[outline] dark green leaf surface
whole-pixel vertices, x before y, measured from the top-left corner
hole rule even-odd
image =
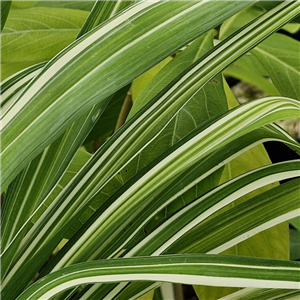
[[[127,93],[129,89],[129,86],[125,86],[125,87],[116,92],[103,113],[84,142],[84,144],[92,141],[98,139],[100,144],[100,145],[104,143],[109,136],[112,135],[115,129],[119,114],[123,103],[126,97]]]
[[[3,29],[7,19],[8,14],[9,14],[11,3],[11,1],[1,1],[1,31],[2,33],[2,29]]]
[[[300,232],[297,230],[292,228],[289,230],[290,238],[290,259],[293,260],[300,260]]]

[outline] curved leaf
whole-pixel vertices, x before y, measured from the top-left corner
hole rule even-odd
[[[67,268],[48,275],[33,285],[16,300],[44,299],[48,299],[60,292],[71,287],[84,283],[106,282],[139,281],[143,280],[148,281],[160,281],[198,284],[208,282],[212,285],[218,286],[222,285],[244,287],[278,288],[295,289],[299,286],[299,263],[288,261],[249,258],[241,257],[205,255],[178,255],[154,257],[143,257],[127,259],[104,260],[89,262],[71,266]]]

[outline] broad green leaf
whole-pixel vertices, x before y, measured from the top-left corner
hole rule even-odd
[[[8,16],[11,5],[11,1],[1,1],[1,31],[2,33],[2,29],[3,29],[6,22],[7,16]]]
[[[300,29],[300,24],[294,23],[290,23],[286,24],[286,25],[282,27],[282,29],[292,34],[293,34],[297,33]]]
[[[252,50],[253,55],[258,59],[267,71],[273,83],[281,94],[281,95],[300,100],[300,63],[299,56],[300,42],[281,34],[274,34],[267,39],[261,44]],[[285,48],[281,46],[285,44]]]
[[[254,5],[244,10],[233,16],[221,24],[219,34],[219,39],[222,40],[224,39],[236,31],[249,22],[261,15],[264,11],[264,9],[258,6]]]
[[[39,0],[33,1],[21,0],[13,0],[12,3],[12,9],[26,9],[34,7],[38,7],[59,8],[76,9],[81,10],[90,11],[93,6],[95,2],[95,0],[82,1],[78,0],[57,1]]]
[[[224,70],[224,74],[231,76],[238,79],[249,83],[257,87],[261,90],[265,92],[266,94],[276,96],[280,94],[271,81],[267,78],[268,74],[258,60],[250,52],[239,59],[227,68]]]
[[[213,285],[218,286],[222,285],[248,287],[281,288],[296,289],[298,285],[299,262],[248,258],[244,257],[213,255],[205,255],[179,255],[152,257],[144,257],[127,259],[105,260],[84,263],[72,266],[48,275],[33,285],[22,294],[17,300],[27,300],[40,298],[47,299],[68,288],[76,286],[80,283],[109,282],[132,281],[138,281],[142,280],[151,281],[158,281],[194,284],[208,281]]]
[[[94,0],[82,1],[75,0],[73,1],[54,1],[41,0],[37,1],[33,1],[35,2],[34,7],[45,7],[60,8],[77,9],[81,10],[90,11],[92,8],[95,2]]]
[[[139,156],[126,166],[126,169],[121,171],[122,178],[125,182],[161,154],[173,145],[200,124],[212,117],[227,111],[226,98],[224,93],[220,74],[208,83],[199,91],[193,95],[187,104],[174,116],[172,120],[153,142],[143,150]],[[213,47],[212,41],[214,33],[210,32],[196,40],[185,50],[180,53],[161,70],[153,79],[141,92],[137,98],[130,113],[129,118],[146,104],[164,88],[185,69],[188,67]]]
[[[131,89],[133,103],[134,103],[145,87],[149,84],[159,71],[167,65],[172,59],[173,58],[169,57],[164,60],[140,76],[133,81]],[[134,110],[137,111],[136,105],[134,105]],[[143,98],[143,104],[147,103],[146,102]],[[147,97],[151,99],[153,97]],[[132,112],[131,115],[133,114]]]
[[[2,79],[28,66],[50,59],[61,50],[69,44],[74,41],[80,29],[88,14],[87,12],[83,11],[67,9],[43,8],[32,8],[24,10],[11,10],[4,29],[1,36],[1,49]]]
[[[24,165],[65,130],[81,113],[89,108],[94,104],[101,101],[142,73],[196,37],[248,5],[252,2],[220,2],[188,2],[168,1],[166,2],[140,2],[86,35],[68,47],[52,60],[23,93],[18,107],[13,110],[8,111],[2,119],[3,128],[2,135],[2,159],[6,162],[2,166],[2,184],[8,183]],[[215,11],[217,6],[220,11],[220,18],[211,19],[207,12]],[[20,149],[18,145],[23,139],[32,141],[28,147]],[[143,45],[149,43],[151,51],[137,52]],[[295,8],[290,6],[291,13],[286,15],[287,20],[294,15]],[[173,38],[173,33],[182,32],[178,40]],[[13,118],[19,109],[18,118]],[[92,41],[94,43],[93,47],[88,47]],[[38,108],[35,104],[38,98],[39,104]],[[112,29],[119,24],[118,30]],[[203,22],[205,17],[210,22]],[[122,55],[115,55],[122,50]],[[53,78],[49,84],[49,76]],[[14,127],[13,132],[8,128]],[[162,22],[165,26],[159,26]],[[81,84],[75,84],[80,80]],[[106,40],[110,35],[109,42]],[[122,48],[127,46],[126,51]],[[96,50],[100,52],[95,55]],[[41,113],[43,117],[38,118]],[[125,55],[129,59],[124,59]],[[199,14],[203,15],[202,19]]]

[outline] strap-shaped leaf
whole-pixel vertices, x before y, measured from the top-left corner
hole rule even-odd
[[[33,285],[18,298],[18,300],[48,299],[60,292],[83,283],[135,281],[150,281],[173,282],[192,284],[207,284],[219,286],[253,287],[270,288],[297,289],[299,282],[299,262],[264,259],[230,256],[212,255],[190,255],[173,255],[154,257],[142,257],[127,259],[120,259],[93,261],[71,266],[48,275]]]
[[[86,110],[107,97],[158,62],[201,34],[215,26],[238,11],[250,5],[252,2],[242,2],[182,1],[166,1],[160,2],[140,1],[96,29],[87,34],[69,46],[52,60],[27,88],[21,96],[21,100],[12,110],[7,110],[2,119],[3,130],[2,135],[2,190],[24,166],[30,160],[62,133],[68,126]],[[218,11],[219,16],[212,19],[209,13]],[[32,141],[25,149],[21,145],[28,140]]]

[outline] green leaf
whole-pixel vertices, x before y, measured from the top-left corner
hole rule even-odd
[[[285,96],[300,100],[300,68],[299,51],[300,43],[297,41],[291,38],[281,34],[274,34],[267,39],[261,44],[252,50],[253,55],[258,59],[267,71],[273,83],[281,94]],[[285,45],[284,49],[281,45]]]
[[[70,164],[66,170],[64,174],[49,196],[47,197],[47,201],[43,203],[37,214],[36,213],[32,219],[32,223],[35,223],[42,214],[46,209],[48,207],[61,191],[71,180],[78,172],[85,163],[90,159],[91,155],[87,152],[81,149],[79,149],[72,160]]]
[[[251,2],[218,2],[185,2],[172,1],[168,2],[140,2],[86,35],[63,51],[45,67],[44,72],[38,75],[22,95],[18,108],[8,111],[2,119],[3,128],[2,135],[2,160],[6,162],[2,164],[2,185],[8,184],[20,169],[58,136],[82,113],[96,103],[101,101],[167,56],[174,52],[183,45],[222,21],[234,13],[251,4]],[[217,8],[223,11],[218,18],[210,19],[208,12],[213,11]],[[24,139],[33,141],[25,148],[17,146]],[[148,43],[151,51],[142,52],[136,51]],[[182,32],[178,40],[173,38],[173,33]],[[112,28],[120,23],[117,32]],[[38,98],[39,104],[38,108],[35,104]],[[199,13],[204,16],[200,21]],[[18,118],[13,118],[18,111]],[[207,17],[208,23],[202,21]],[[109,43],[105,40],[110,36]],[[49,85],[49,75],[52,79]],[[89,47],[93,40],[93,47]],[[115,55],[121,51],[122,55]],[[286,19],[291,17],[288,13]],[[14,157],[9,159],[6,155]],[[75,84],[80,80],[81,84]],[[8,128],[14,127],[13,131]],[[164,22],[164,26],[159,25]],[[127,47],[125,51],[122,47]]]
[[[232,256],[208,255],[201,255],[178,255],[154,257],[143,257],[127,259],[104,260],[89,262],[71,266],[67,268],[48,275],[33,285],[22,294],[17,300],[44,299],[48,299],[66,289],[76,286],[80,283],[135,281],[143,280],[195,284],[208,281],[213,285],[218,286],[222,285],[248,287],[254,286],[268,288],[281,288],[296,289],[298,286],[299,262],[263,259],[258,259]]]
[[[296,229],[291,228],[289,231],[290,245],[290,259],[293,260],[299,260],[300,258],[300,232]]]
[[[241,28],[243,26],[254,19],[263,14],[264,10],[264,9],[255,5],[252,6],[244,10],[233,16],[224,22],[222,24],[220,28],[219,35],[219,39],[222,40]]]
[[[126,166],[126,170],[121,171],[122,178],[125,182],[161,154],[173,145],[200,124],[212,117],[227,111],[226,99],[223,90],[222,83],[219,76],[207,84],[191,98],[187,104],[174,116],[172,120],[153,142],[143,150],[139,156]],[[129,118],[136,113],[139,109],[145,105],[185,69],[189,67],[202,55],[211,49],[213,36],[211,31],[196,40],[183,51],[179,53],[176,57],[165,66],[141,92],[137,98],[129,115]]]
[[[282,30],[284,30],[292,34],[296,34],[300,29],[300,24],[294,23],[289,23],[282,27]]]
[[[1,31],[2,33],[2,29],[3,29],[7,19],[7,17],[9,13],[11,5],[11,1],[1,1]]]
[[[224,74],[238,79],[249,83],[257,87],[264,92],[269,95],[275,96],[280,95],[279,91],[276,88],[273,83],[269,81],[267,77],[268,75],[266,71],[257,59],[250,52],[239,59],[227,68],[224,70]]]
[[[296,218],[295,218],[291,220],[290,221],[290,225],[291,223],[294,227],[295,228],[300,232],[300,216]]]
[[[71,1],[53,1],[41,0],[39,1],[33,1],[36,2],[33,7],[42,7],[61,8],[76,9],[81,10],[90,11],[92,8],[95,2],[94,0],[84,1],[77,1],[79,0]]]
[[[67,9],[45,8],[29,8],[31,9],[13,10],[11,11],[1,36],[1,49],[2,79],[13,73],[31,65],[50,59],[61,50],[69,44],[74,41],[80,29],[88,14],[87,12],[83,11]]]
[[[76,1],[78,0],[72,1],[51,1],[43,0],[29,1],[25,0],[19,1],[21,0],[14,0],[12,4],[12,8],[15,9],[25,9],[35,7],[40,7],[59,8],[63,8],[76,9],[90,11],[93,6],[95,2],[95,0],[83,1]]]
[[[268,11],[269,10],[273,8],[278,5],[278,2],[280,1],[268,0],[261,0],[257,2],[256,1],[255,5]]]
[[[134,80],[131,87],[132,99],[133,103],[135,103],[141,93],[157,74],[160,70],[164,68],[172,59],[170,56],[152,68]],[[142,99],[143,103],[140,105],[140,109],[145,103],[146,105],[147,101],[142,96],[138,99]],[[134,104],[133,108],[134,112],[140,110],[136,108],[137,104]],[[148,95],[147,99],[152,99],[155,94],[152,96]],[[164,85],[163,87],[170,81],[164,80]],[[133,112],[130,112],[131,115],[133,115]],[[160,89],[156,88],[158,91],[162,89]],[[149,88],[147,88],[148,92]],[[142,95],[145,95],[145,91],[144,94]]]
[[[115,129],[119,114],[121,110],[122,105],[126,97],[127,93],[129,89],[128,85],[116,92],[107,106],[105,110],[97,122],[84,142],[85,144],[94,140],[98,139],[100,145],[104,143],[109,136],[112,135]]]
[[[274,86],[266,77],[268,74],[260,63],[251,53],[248,53],[239,59],[227,68],[223,73],[233,77],[250,83],[256,86],[269,95],[275,96],[280,94]],[[262,14],[264,10],[261,7],[253,6],[237,14],[224,22],[220,28],[219,38],[222,40],[230,34],[248,22]]]
[[[23,9],[30,8],[35,5],[38,1],[28,1],[25,0],[21,1],[13,1],[12,4],[12,8],[15,9],[15,8],[18,9]]]

